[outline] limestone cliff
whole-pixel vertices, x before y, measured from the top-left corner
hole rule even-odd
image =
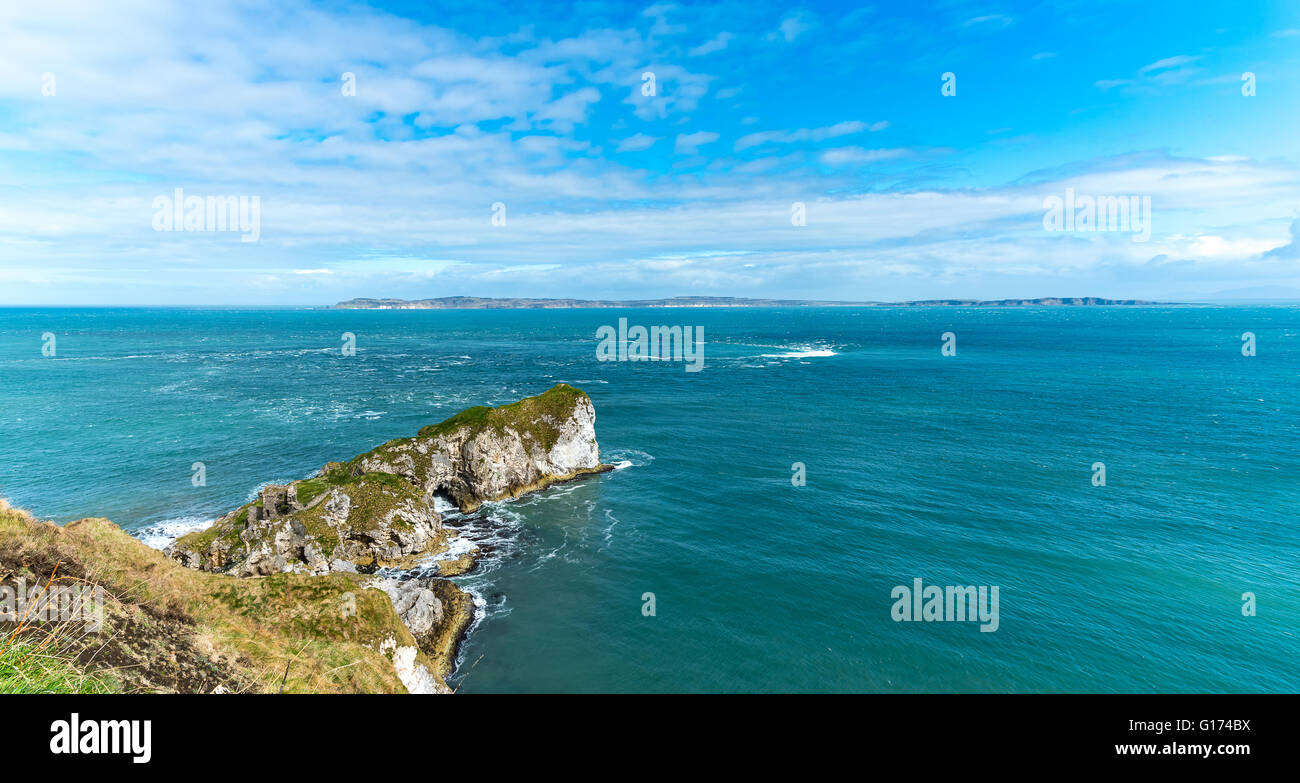
[[[396,565],[409,555],[434,554],[447,544],[439,516],[425,496],[399,477],[383,474],[353,476],[345,470],[330,468],[311,480],[264,488],[257,500],[225,516],[207,530],[182,537],[168,549],[168,555],[189,567],[247,577],[286,572],[320,574],[332,571],[368,571],[380,566]]]
[[[600,472],[611,468],[601,463],[594,429],[595,411],[590,399],[582,391],[560,383],[543,394],[496,408],[474,407],[438,424],[422,429],[416,437],[392,441],[356,458],[351,465],[367,474],[376,472],[401,476],[428,494],[444,494],[467,513],[487,501],[512,497],[584,474]]]
[[[435,495],[443,495],[467,512],[487,501],[512,497],[585,474],[609,470],[600,460],[594,429],[595,409],[585,393],[563,383],[542,394],[496,408],[474,407],[420,431],[415,437],[394,440],[344,463],[328,463],[314,478],[264,489],[257,500],[222,517],[209,529],[182,537],[168,550],[169,556],[190,567],[250,577],[285,572],[321,574],[333,571],[373,571],[376,567],[401,565],[416,556],[428,558],[447,548],[448,534],[432,504]]]

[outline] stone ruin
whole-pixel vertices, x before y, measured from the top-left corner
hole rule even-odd
[[[296,485],[281,486],[269,485],[262,489],[261,494],[262,503],[261,507],[254,505],[249,507],[248,520],[250,524],[264,520],[272,520],[290,514],[303,508],[298,499]]]

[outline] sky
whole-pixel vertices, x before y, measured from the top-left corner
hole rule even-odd
[[[855,300],[1087,296],[1163,299],[1300,298],[1300,2],[1075,2],[720,3],[518,2],[495,3],[43,2],[0,4],[0,304],[326,305],[348,298],[453,296],[635,298],[698,295]],[[242,198],[248,221],[240,230],[221,230],[205,199]],[[1120,196],[1128,226],[1074,217],[1091,200]],[[176,191],[201,203],[174,220]],[[1049,213],[1069,200],[1069,227]]]

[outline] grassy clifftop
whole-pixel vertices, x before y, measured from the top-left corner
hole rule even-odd
[[[0,691],[155,691],[210,692],[218,688],[238,692],[405,692],[391,657],[395,648],[418,648],[384,591],[366,588],[360,576],[342,573],[314,576],[283,574],[257,579],[242,579],[185,568],[103,519],[85,519],[62,527],[38,521],[0,501],[0,584],[27,583],[29,592],[48,584],[98,585],[104,589],[103,625],[96,633],[80,622],[0,622]],[[417,651],[413,660],[438,675],[444,668]]]
[[[578,404],[589,399],[583,391],[564,383],[559,383],[541,394],[497,407],[477,406],[464,410],[441,422],[421,428],[418,433],[417,438],[435,438],[464,430],[467,438],[489,428],[499,435],[503,435],[511,429],[549,451],[558,437],[557,425],[570,417]],[[410,442],[413,438],[405,438],[382,445],[370,453],[383,451],[398,443]],[[368,455],[363,454],[352,461],[359,462]]]

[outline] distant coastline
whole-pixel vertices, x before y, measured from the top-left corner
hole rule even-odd
[[[993,307],[1028,306],[1133,306],[1171,304],[1163,302],[1131,299],[1109,299],[1097,297],[1055,297],[990,300],[958,299],[917,300],[897,302],[758,299],[737,297],[686,296],[661,299],[633,300],[610,300],[499,298],[453,296],[420,300],[356,298],[335,304],[331,309],[405,309],[428,310],[493,309],[573,309],[596,308],[688,308],[837,307],[917,307],[940,306]]]

